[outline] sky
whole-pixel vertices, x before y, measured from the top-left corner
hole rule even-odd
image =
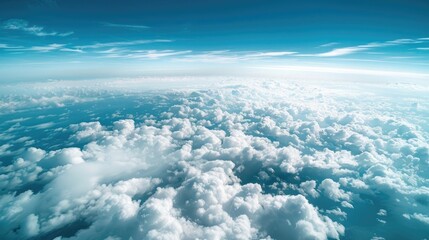
[[[285,239],[427,239],[429,230],[429,1],[371,0],[228,1],[60,0],[0,0],[0,239]]]
[[[242,66],[288,66],[335,67],[408,72],[428,74],[429,61],[429,2],[412,0],[342,1],[338,0],[318,1],[146,1],[129,0],[123,1],[103,0],[86,1],[46,0],[24,0],[20,1],[4,0],[0,2],[0,67],[1,81],[86,78],[91,77],[112,77],[142,74],[147,71],[157,74],[173,69],[199,70],[209,68],[224,69]]]

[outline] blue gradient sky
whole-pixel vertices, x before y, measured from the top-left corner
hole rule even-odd
[[[340,67],[390,70],[411,72],[428,73],[429,65],[429,2],[412,0],[368,1],[201,1],[145,1],[129,0],[125,1],[101,0],[92,1],[38,0],[17,1],[3,0],[0,4],[0,72],[3,81],[60,78],[106,77],[128,75],[137,75],[149,70],[158,71],[165,69],[196,69],[217,66],[267,65],[286,66],[291,65]]]

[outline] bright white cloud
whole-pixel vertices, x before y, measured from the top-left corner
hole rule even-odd
[[[335,49],[331,51],[319,54],[316,54],[316,56],[325,57],[333,57],[346,55],[366,50],[368,48],[354,47],[348,47],[346,48],[341,48]]]
[[[336,201],[344,200],[348,200],[350,199],[350,195],[341,189],[340,190],[340,185],[341,184],[337,183],[331,179],[324,179],[320,184],[318,188],[321,192],[322,192],[330,199]]]
[[[429,160],[429,147],[424,119],[413,105],[417,98],[427,99],[427,94],[414,92],[399,99],[395,93],[403,92],[404,86],[391,83],[362,83],[352,90],[349,84],[341,82],[306,84],[301,82],[241,80],[209,77],[208,82],[192,90],[170,87],[171,91],[147,91],[148,81],[129,80],[106,82],[101,81],[55,82],[35,86],[43,97],[28,96],[14,97],[15,104],[4,106],[4,110],[22,111],[27,103],[34,109],[63,109],[68,111],[85,106],[85,115],[92,115],[92,106],[103,103],[120,103],[121,110],[114,105],[112,114],[124,110],[116,115],[134,113],[131,117],[118,120],[107,118],[84,122],[68,121],[59,129],[60,121],[46,131],[58,131],[66,135],[60,144],[51,149],[26,147],[11,163],[0,168],[0,232],[5,239],[37,237],[43,238],[60,236],[67,232],[70,239],[205,239],[338,239],[357,235],[390,237],[416,223],[426,226],[428,217],[425,211],[429,195],[425,167]],[[30,124],[33,119],[17,119],[0,126],[10,126],[5,133],[22,134],[22,126]],[[177,81],[201,81],[201,78],[153,78],[171,84]],[[425,235],[424,228],[412,232],[417,239]],[[422,112],[429,109],[426,101],[421,101]],[[135,109],[141,104],[145,104],[141,112]],[[390,90],[380,93],[379,86]],[[33,136],[40,144],[45,140]],[[12,142],[4,151],[12,149]]]

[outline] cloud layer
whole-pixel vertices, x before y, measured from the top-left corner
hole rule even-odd
[[[42,127],[40,131],[65,133],[64,141],[53,147],[53,140],[48,138],[49,147],[43,148],[30,144],[13,154],[14,135],[29,127],[24,124],[32,119],[15,118],[1,125],[11,137],[1,154],[14,156],[10,163],[1,167],[0,232],[5,239],[23,239],[35,237],[45,239],[147,239],[318,239],[360,238],[373,239],[399,237],[422,238],[428,234],[428,218],[429,188],[427,179],[429,162],[428,123],[423,114],[429,107],[411,92],[412,85],[382,85],[384,90],[379,93],[376,86],[364,94],[361,89],[344,91],[346,85],[308,85],[297,82],[233,80],[224,82],[224,78],[194,90],[177,89],[149,91],[141,90],[130,81],[127,89],[110,88],[96,84],[98,90],[90,93],[79,87],[48,85],[36,88],[44,98],[32,97],[34,106],[42,110],[50,109],[54,119],[66,119],[62,123],[57,121]],[[25,107],[29,97],[9,98],[3,107],[11,115],[34,111]],[[74,107],[86,109],[88,115],[102,117],[97,120],[72,120],[58,111],[73,112]],[[111,119],[95,113],[92,105],[99,101],[111,105]],[[55,98],[55,94],[68,94],[69,99]],[[402,103],[396,100],[401,92]]]

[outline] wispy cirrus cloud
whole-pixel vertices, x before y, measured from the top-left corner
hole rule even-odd
[[[327,57],[333,57],[342,56],[365,51],[377,48],[402,45],[411,44],[417,44],[422,43],[425,41],[429,40],[429,37],[428,39],[424,38],[419,38],[417,39],[399,39],[382,42],[374,42],[360,45],[340,48],[336,48],[330,51],[321,53],[311,54],[300,54],[297,56],[306,56]]]
[[[21,19],[10,19],[8,20],[3,22],[2,27],[3,29],[10,30],[15,30],[25,32],[25,33],[33,35],[42,37],[45,36],[58,36],[63,37],[68,36],[73,34],[74,32],[71,31],[62,33],[53,31],[51,32],[45,31],[43,27],[35,25],[30,25],[28,21]]]
[[[172,40],[160,39],[153,40],[140,40],[130,41],[116,42],[98,43],[87,45],[76,46],[72,46],[69,44],[64,44],[54,43],[46,45],[25,47],[19,46],[14,46],[6,44],[0,44],[0,49],[3,49],[11,51],[26,51],[47,52],[56,51],[54,50],[65,52],[84,53],[86,49],[90,52],[92,51],[99,54],[106,54],[107,57],[134,57],[134,58],[146,56],[146,58],[155,58],[164,56],[175,55],[185,53],[189,53],[190,51],[157,50],[135,50],[131,49],[121,48],[122,47],[145,44],[154,43],[172,42]],[[106,50],[96,51],[96,49],[104,49]]]
[[[81,50],[83,49],[69,48],[61,48],[60,51],[67,52],[83,53],[86,51]]]
[[[162,43],[173,42],[173,40],[165,39],[155,39],[151,40],[141,40],[125,41],[115,42],[97,43],[88,45],[84,45],[76,46],[77,49],[99,48],[114,47],[127,46],[144,44],[155,43]]]
[[[124,28],[138,30],[144,29],[148,29],[151,27],[144,25],[138,25],[128,24],[124,24],[112,23],[107,22],[103,23],[104,26],[109,27]]]
[[[59,44],[53,43],[55,44],[51,44],[43,46],[34,46],[29,48],[23,49],[22,50],[36,51],[39,52],[49,52],[54,50],[58,50],[62,49],[65,45],[66,44]]]
[[[286,51],[271,51],[267,52],[245,51],[239,51],[221,50],[219,51],[209,51],[186,55],[181,58],[176,60],[188,62],[207,62],[228,63],[235,62],[245,60],[254,60],[279,57],[290,56],[295,54],[298,52]]]
[[[381,42],[372,42],[353,46],[341,47],[332,47],[329,51],[304,53],[296,51],[251,51],[222,50],[208,51],[196,51],[193,49],[176,49],[172,48],[166,49],[152,48],[144,47],[144,45],[154,43],[169,43],[175,41],[168,39],[145,39],[125,41],[85,43],[81,45],[77,45],[59,42],[46,45],[21,46],[8,43],[0,43],[0,49],[5,52],[9,52],[30,51],[42,53],[51,52],[85,53],[89,56],[112,58],[137,59],[157,59],[171,57],[172,60],[181,62],[232,63],[243,61],[253,62],[286,58],[301,57],[321,57],[325,58],[346,56],[362,52],[368,54],[381,54],[378,49],[387,47],[384,59],[360,59],[356,58],[347,60],[363,61],[386,62],[391,59],[411,59],[418,58],[412,55],[418,50],[429,50],[424,44],[428,42],[429,38],[404,38]],[[408,50],[414,50],[414,52],[410,52],[405,56],[390,55],[388,47],[405,45],[410,45],[414,44],[418,46]],[[322,45],[316,46],[314,48],[334,46],[342,43],[333,42]]]
[[[190,50],[179,51],[171,50],[132,50],[117,48],[113,48],[105,50],[96,52],[103,55],[103,57],[114,58],[119,58],[140,59],[157,59],[170,56],[187,54],[193,52]]]
[[[244,56],[249,58],[250,57],[278,57],[283,56],[296,54],[298,52],[286,51],[275,51],[271,52],[260,52],[252,53],[244,55]]]
[[[317,54],[316,55],[316,56],[325,57],[330,57],[341,56],[351,54],[357,52],[366,50],[368,48],[354,47],[347,47],[345,48],[339,48],[332,50],[328,52]]]
[[[158,58],[170,56],[187,54],[193,52],[190,50],[181,51],[167,50],[142,50],[140,51],[136,51],[128,56],[130,58],[141,58],[158,59]]]
[[[329,43],[323,44],[318,47],[328,47],[340,44],[337,42],[331,42]]]
[[[0,49],[12,49],[23,48],[20,46],[13,46],[8,44],[0,43]]]
[[[281,57],[295,54],[297,52],[285,51],[271,51],[267,52],[247,51],[232,51],[228,50],[206,51],[197,51],[195,52],[191,50],[154,50],[156,49],[148,50],[130,49],[119,47],[115,47],[94,52],[103,55],[103,57],[114,58],[122,58],[145,59],[156,59],[164,57],[178,56],[175,60],[186,62],[212,62],[229,63],[244,60],[252,60],[272,58]]]
[[[16,52],[27,51],[31,51],[43,53],[55,51],[70,52],[83,53],[84,51],[83,50],[69,47],[65,47],[67,46],[67,44],[51,43],[53,44],[34,46],[27,47],[19,46],[15,46],[17,47],[11,46],[7,46],[7,50]],[[0,44],[0,48],[2,48],[2,44]]]

